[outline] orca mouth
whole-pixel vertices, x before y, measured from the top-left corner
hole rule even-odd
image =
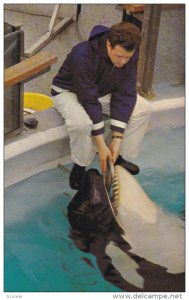
[[[121,202],[120,195],[122,184],[121,179],[123,182],[122,176],[120,176],[119,167],[112,164],[112,163],[108,162],[107,166],[107,170],[104,179],[97,169],[91,169],[87,170],[84,180],[80,189],[77,194],[81,199],[84,194],[85,201],[82,202],[85,208],[84,210],[82,205],[77,210],[75,207],[75,212],[77,211],[78,214],[82,215],[83,211],[85,211],[85,215],[87,214],[91,214],[91,208],[90,212],[84,204],[86,202],[86,198],[88,199],[87,202],[88,205],[96,210],[97,209],[102,210],[102,214],[105,208],[105,211],[109,205],[115,219],[118,213],[118,208]],[[88,196],[86,196],[87,194],[88,192]]]
[[[107,166],[106,171],[103,175],[103,180],[107,198],[110,207],[115,218],[115,220],[118,212],[118,207],[120,203],[120,186],[124,186],[120,183],[119,168],[117,170],[117,166],[113,164],[110,160],[107,160]]]
[[[117,169],[115,165],[114,171],[114,175],[112,181],[112,197],[110,199],[113,211],[114,211],[115,216],[117,216],[118,211],[118,207],[120,203],[120,185],[121,187],[119,175]]]

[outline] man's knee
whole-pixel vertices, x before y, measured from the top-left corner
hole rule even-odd
[[[86,118],[82,119],[83,118],[79,118],[77,119],[71,120],[67,120],[66,122],[67,126],[70,131],[74,131],[83,133],[89,135],[91,134],[93,124],[90,118]]]
[[[148,101],[144,99],[144,108],[143,109],[145,110],[141,111],[147,116],[151,116],[152,112],[152,107],[151,102]]]
[[[137,97],[137,101],[135,107],[133,111],[132,116],[133,117],[142,116],[140,115],[147,116],[145,117],[151,116],[152,111],[152,107],[151,102],[150,102],[144,98],[139,95]]]

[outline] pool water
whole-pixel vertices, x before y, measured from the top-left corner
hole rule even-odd
[[[70,232],[70,226],[67,217],[67,206],[71,198],[74,196],[75,192],[69,188],[68,181],[68,174],[58,168],[42,172],[5,189],[5,216],[4,257],[5,261],[4,266],[4,292],[92,292],[96,291],[101,292],[123,291],[104,279],[99,269],[95,258],[92,254],[80,251],[75,245],[69,236]],[[155,130],[147,134],[143,143],[139,157],[134,161],[139,164],[141,171],[137,178],[141,185],[151,198],[165,209],[182,217],[183,217],[185,206],[185,188],[184,133],[184,128],[175,128],[177,129]],[[97,158],[92,165],[92,167],[98,167]],[[71,168],[71,164],[66,167]]]
[[[140,167],[141,171],[137,178],[137,179],[141,184],[143,188],[150,197],[152,199],[167,211],[174,213],[182,217],[185,210],[185,131],[183,127],[179,128],[171,129],[158,129],[146,135],[145,139],[142,146],[142,149],[138,157],[135,161]]]

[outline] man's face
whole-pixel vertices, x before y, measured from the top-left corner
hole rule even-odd
[[[134,52],[134,50],[130,52],[129,52],[119,45],[117,45],[113,48],[112,48],[110,43],[107,39],[107,49],[108,55],[110,59],[115,66],[119,68],[123,67],[130,59],[132,56]]]

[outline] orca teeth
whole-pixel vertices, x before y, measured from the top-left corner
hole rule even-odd
[[[112,181],[113,197],[113,201],[112,205],[115,212],[117,215],[117,210],[119,203],[119,194],[120,194],[118,175],[116,171],[114,171],[114,176]]]
[[[114,190],[114,192],[113,192],[115,196],[118,195],[119,195],[119,190],[117,189],[118,190]]]

